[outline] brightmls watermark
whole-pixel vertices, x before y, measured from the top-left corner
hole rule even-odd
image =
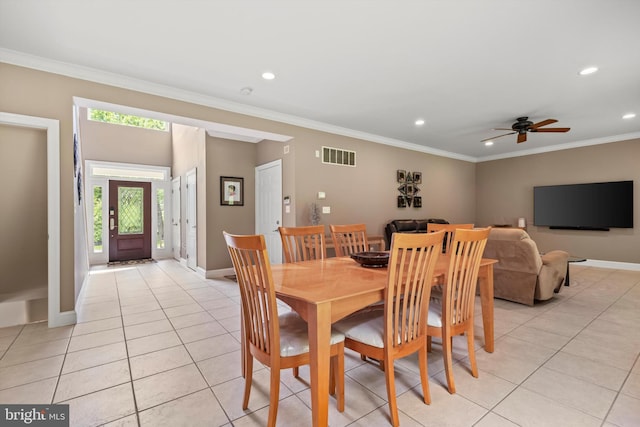
[[[28,426],[47,427],[69,427],[69,404],[42,405],[19,405],[15,404],[9,405],[0,404],[0,427]]]

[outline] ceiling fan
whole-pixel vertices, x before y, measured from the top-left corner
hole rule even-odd
[[[521,143],[527,141],[527,132],[568,132],[571,128],[541,128],[558,121],[555,119],[548,119],[535,123],[528,120],[528,117],[519,117],[516,122],[512,125],[511,129],[505,128],[494,128],[494,130],[512,130],[512,132],[482,140],[481,142],[483,142],[505,136],[518,133],[517,139],[517,143]]]

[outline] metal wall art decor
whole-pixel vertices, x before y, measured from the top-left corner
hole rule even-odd
[[[422,184],[422,172],[411,172],[403,170],[397,170],[396,179],[397,177],[397,183],[401,185],[397,188],[400,194],[397,198],[397,207],[401,208],[409,207],[422,208],[422,197],[417,195],[420,190],[417,184]]]

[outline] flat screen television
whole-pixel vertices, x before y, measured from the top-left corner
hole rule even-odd
[[[634,205],[633,200],[633,181],[619,181],[617,182],[610,182],[564,185],[542,186],[534,186],[534,225],[560,229],[607,230],[611,228],[633,228]]]

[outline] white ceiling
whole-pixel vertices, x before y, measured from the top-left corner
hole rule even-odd
[[[148,1],[113,0],[102,2],[78,0],[0,0],[0,60],[169,96],[282,121],[469,160],[477,161],[640,137],[640,0],[501,0],[341,1],[323,0]],[[491,130],[495,127],[508,127],[521,115],[535,122],[550,118],[559,120],[554,126],[572,128],[568,133],[528,134],[528,142],[516,144],[516,134],[497,139],[490,149],[479,141],[506,132]],[[578,76],[579,69],[594,65],[600,70],[591,76]],[[262,80],[261,73],[268,70],[277,74],[273,81]],[[639,117],[624,121],[621,116],[632,111]],[[418,128],[412,123],[422,117],[426,124]],[[250,95],[240,93],[245,86],[254,89]]]

